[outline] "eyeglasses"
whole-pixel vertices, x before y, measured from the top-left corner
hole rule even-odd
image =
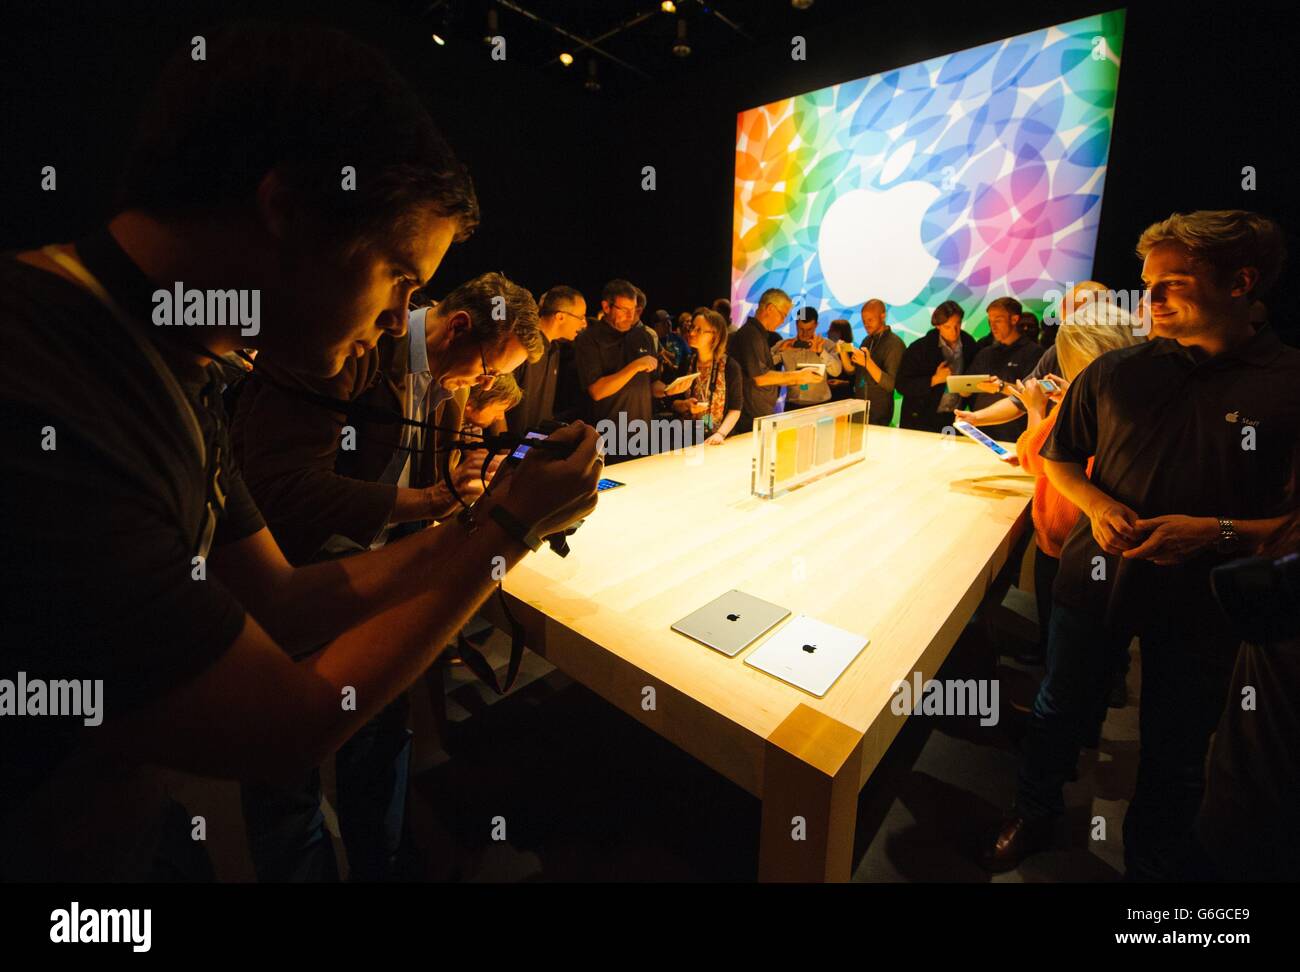
[[[558,315],[561,315],[571,317],[577,320],[583,321],[585,323],[588,319],[583,315],[579,315],[566,311],[558,310],[554,312]]]
[[[480,385],[485,389],[491,388],[497,378],[500,376],[501,372],[489,368],[487,363],[482,341],[477,341],[480,354],[482,368],[482,372],[477,379]]]

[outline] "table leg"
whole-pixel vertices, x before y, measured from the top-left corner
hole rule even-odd
[[[801,704],[767,739],[763,776],[762,819],[759,854],[759,877],[760,881],[845,882],[851,877],[862,737],[847,726]]]

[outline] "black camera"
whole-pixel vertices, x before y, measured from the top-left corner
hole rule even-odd
[[[526,430],[521,440],[517,442],[505,461],[507,465],[518,465],[537,441],[548,439],[550,434],[564,427],[563,423],[552,420],[545,420]]]
[[[1292,553],[1277,559],[1257,557],[1236,560],[1215,568],[1211,571],[1211,586],[1220,605],[1243,639],[1257,645],[1300,636],[1300,554]]]

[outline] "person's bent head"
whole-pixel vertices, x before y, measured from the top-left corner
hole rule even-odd
[[[466,405],[465,414],[469,421],[486,430],[503,418],[508,411],[520,403],[523,398],[523,392],[511,374],[499,375],[490,387],[476,386],[471,392]]]
[[[803,341],[811,341],[816,335],[819,314],[816,308],[804,305],[796,315],[796,328],[798,338]]]
[[[712,309],[721,316],[728,325],[731,323],[731,303],[729,299],[723,298],[719,298],[713,301]]]
[[[602,293],[602,309],[605,321],[617,331],[626,332],[635,324],[639,316],[638,299],[639,290],[626,279],[613,279],[606,284]]]
[[[1076,284],[1070,291],[1063,295],[1058,312],[1058,322],[1064,322],[1070,319],[1078,311],[1098,301],[1109,301],[1109,290],[1105,285],[1099,282],[1089,280]]]
[[[1017,328],[1020,334],[1026,337],[1032,341],[1037,341],[1039,336],[1040,324],[1038,317],[1033,312],[1022,311],[1017,324]]]
[[[1145,338],[1135,331],[1126,318],[1123,323],[1086,323],[1069,320],[1063,322],[1057,332],[1056,348],[1062,376],[1071,382],[1094,360],[1107,352],[1146,342]]]
[[[487,273],[460,285],[429,311],[433,324],[426,324],[426,331],[430,336],[430,364],[436,381],[444,390],[453,392],[474,386],[491,388],[498,376],[510,371],[527,361],[539,361],[543,351],[543,340],[538,324],[538,308],[529,292],[499,273]]]
[[[873,298],[864,303],[861,308],[860,314],[868,335],[874,335],[883,330],[886,324],[887,307],[882,300]]]
[[[1006,345],[1014,344],[1022,336],[1017,324],[1023,308],[1019,301],[1011,297],[1001,297],[989,303],[987,313],[991,334],[996,342]]]
[[[1242,209],[1175,214],[1148,227],[1141,236],[1136,249],[1143,262],[1142,277],[1146,288],[1145,309],[1155,336],[1178,339],[1195,337],[1233,321],[1248,322],[1251,305],[1263,297],[1278,280],[1286,255],[1283,233],[1275,220]]]
[[[343,33],[318,27],[245,24],[226,28],[207,36],[207,60],[194,62],[188,44],[169,62],[143,111],[118,190],[116,211],[137,213],[190,235],[219,233],[222,243],[211,260],[216,284],[260,290],[261,314],[267,323],[253,343],[302,371],[323,375],[337,374],[348,356],[364,354],[385,333],[404,334],[409,296],[433,275],[451,242],[465,239],[477,224],[480,211],[470,176],[439,133],[417,95],[379,52]]]
[[[931,324],[939,333],[941,338],[950,345],[958,342],[964,318],[964,311],[957,302],[949,300],[940,304],[932,313]]]
[[[790,296],[784,291],[778,288],[770,288],[761,294],[754,316],[765,330],[773,333],[782,326],[791,309],[793,302]]]
[[[587,326],[585,298],[576,288],[563,285],[556,285],[545,292],[539,302],[539,325],[544,334],[551,340],[565,340],[572,341]]]
[[[689,345],[705,357],[715,359],[725,352],[727,341],[727,323],[721,315],[711,309],[702,307],[695,310],[687,340]]]
[[[839,318],[832,321],[828,327],[827,332],[827,337],[832,340],[838,341],[853,342],[852,328],[850,322],[844,318]]]

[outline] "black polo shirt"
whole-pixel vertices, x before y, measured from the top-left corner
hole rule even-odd
[[[779,385],[760,387],[754,384],[754,378],[772,371],[774,367],[769,333],[752,315],[728,342],[727,354],[736,360],[744,377],[742,418],[735,431],[742,432],[751,430],[754,418],[769,415],[775,412],[781,389]]]
[[[212,571],[196,580],[192,561],[207,519],[208,486],[217,467],[226,498],[216,529],[213,548],[246,538],[264,526],[231,456],[217,375],[178,351],[174,329],[150,326],[154,284],[136,267],[104,228],[75,244],[81,260],[122,306],[171,367],[201,426],[207,461],[205,469],[167,386],[121,325],[89,292],[59,276],[5,255],[0,266],[0,423],[6,447],[0,460],[5,514],[0,520],[0,570],[4,591],[3,636],[0,640],[0,678],[102,679],[104,725],[160,698],[212,665],[235,641],[246,619],[243,606]],[[75,718],[5,717],[0,725],[0,880],[32,876],[119,880],[147,875],[149,830],[163,807],[159,773],[126,757],[95,751],[96,731]],[[41,447],[46,426],[57,432],[52,450]]]
[[[599,378],[613,374],[635,359],[648,355],[656,357],[653,332],[642,326],[635,325],[626,332],[619,332],[602,319],[594,322],[578,334],[573,344],[579,380],[584,393]],[[590,422],[594,423],[607,419],[617,422],[619,413],[625,414],[628,422],[636,420],[648,422],[653,416],[652,384],[658,376],[657,371],[636,373],[618,392],[599,401],[592,401],[587,393]]]
[[[1300,451],[1300,351],[1287,347],[1266,327],[1237,348],[1213,357],[1165,338],[1110,352],[1093,361],[1070,385],[1052,434],[1040,452],[1045,459],[1082,464],[1095,455],[1091,483],[1144,518],[1168,514],[1258,519],[1282,515],[1297,504],[1295,479]],[[1127,630],[1140,630],[1139,619],[1148,618],[1189,631],[1214,628],[1235,644],[1210,596],[1209,569],[1231,557],[1210,549],[1179,565],[1166,567],[1104,554],[1094,539],[1087,516],[1081,516],[1064,543],[1054,597],[1064,605],[1094,613]],[[1105,559],[1104,579],[1094,565],[1096,556]]]
[[[544,338],[545,349],[541,358],[535,362],[524,362],[514,371],[514,377],[524,395],[522,401],[507,413],[506,420],[509,431],[515,434],[521,434],[541,421],[553,418],[559,374],[560,358],[560,343]]]
[[[1032,372],[1046,350],[1022,334],[1015,342],[1009,345],[994,341],[981,348],[967,370],[967,374],[988,374],[1010,383],[1027,378]],[[981,430],[993,438],[1002,441],[1015,441],[1027,426],[1027,418],[1023,416],[1010,422],[989,426],[983,426]],[[1002,400],[1005,396],[1000,393],[987,393],[979,392],[974,397],[970,410],[979,410]]]

